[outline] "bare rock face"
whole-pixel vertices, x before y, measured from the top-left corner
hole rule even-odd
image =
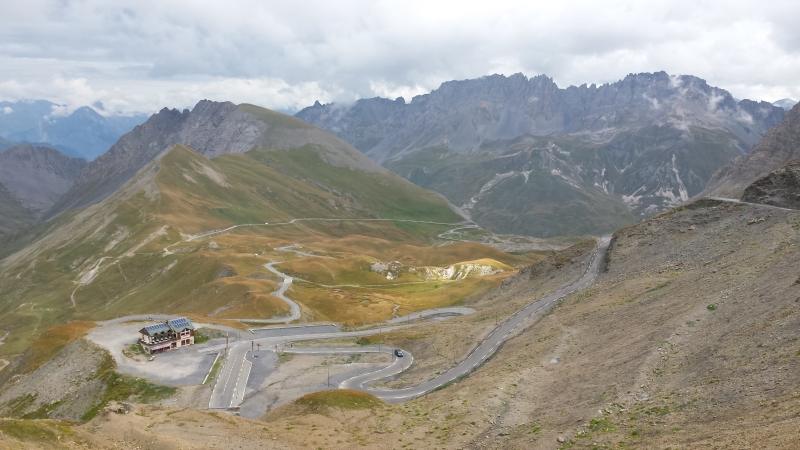
[[[742,197],[742,201],[753,203],[759,203],[794,209],[800,209],[800,161],[796,161],[783,167],[756,181],[746,188]]]
[[[499,75],[443,83],[438,89],[409,101],[372,98],[345,105],[317,103],[299,112],[296,116],[337,134],[385,166],[418,185],[439,192],[479,224],[497,232],[540,236],[603,233],[682,203],[703,191],[716,170],[749,151],[769,128],[781,122],[785,110],[769,103],[735,99],[730,93],[694,76],[676,76],[658,72],[633,74],[611,84],[559,87],[547,76]]]
[[[393,101],[381,98],[363,99],[351,105],[316,104],[299,112],[296,117],[334,132],[378,161],[383,162],[415,149],[444,146],[455,152],[479,151],[483,143],[511,139],[526,135],[539,136],[584,132],[607,132],[613,129],[659,125],[668,125],[684,129],[694,126],[722,127],[746,145],[753,146],[765,130],[779,122],[784,114],[782,109],[766,102],[738,101],[725,90],[708,85],[704,80],[691,76],[672,76],[663,72],[632,74],[617,82],[599,86],[587,85],[559,88],[551,78],[543,75],[528,78],[521,74],[509,76],[495,75],[475,79],[445,82],[437,89],[428,94],[417,96],[407,105],[401,97]]]
[[[712,195],[727,197],[739,197],[748,185],[793,161],[800,160],[800,104],[793,107],[786,115],[782,123],[770,130],[753,150],[748,154],[739,158],[717,172],[709,183],[709,188],[705,191]]]
[[[241,114],[236,114],[237,106],[231,103],[218,103],[201,100],[191,112],[187,110],[163,109],[144,123],[125,135],[104,154],[87,166],[77,183],[55,207],[51,214],[71,208],[85,206],[100,200],[114,192],[140,169],[167,149],[176,144],[185,144],[204,154],[215,155],[230,152],[240,152],[248,150],[255,143],[258,125],[255,120],[248,121],[242,120]]]

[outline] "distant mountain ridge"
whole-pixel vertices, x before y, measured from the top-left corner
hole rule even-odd
[[[785,98],[780,100],[773,102],[773,105],[780,107],[787,111],[793,108],[798,102],[795,100],[789,98]]]
[[[420,185],[441,192],[480,223],[497,231],[543,235],[601,233],[677,204],[702,191],[713,172],[757,143],[765,131],[783,120],[784,110],[767,102],[735,99],[731,94],[696,77],[658,72],[632,74],[613,84],[558,87],[548,76],[496,75],[470,80],[445,82],[431,93],[415,97],[411,102],[378,98],[362,99],[350,105],[316,104],[297,113],[299,118],[332,131],[380,163]]]
[[[118,115],[103,116],[90,106],[83,106],[66,115],[58,114],[59,105],[45,100],[11,102],[5,101],[0,102],[0,137],[13,142],[40,144],[49,145],[71,156],[92,160],[104,152],[114,144],[119,137],[146,119],[145,115],[122,116]]]
[[[598,86],[594,84],[559,88],[551,78],[541,75],[530,78],[518,73],[510,76],[494,75],[476,79],[445,82],[431,93],[417,96],[406,104],[401,97],[394,101],[382,98],[362,99],[349,106],[333,104],[326,105],[316,104],[297,113],[297,117],[335,132],[377,161],[393,160],[408,150],[445,145],[453,151],[466,152],[478,150],[484,142],[511,139],[524,135],[542,136],[592,131],[606,131],[612,128],[635,127],[646,125],[726,127],[746,144],[755,145],[763,130],[778,123],[782,117],[781,109],[768,103],[745,100],[738,101],[725,90],[710,86],[702,79],[690,75],[671,76],[664,72],[632,74],[617,82]]]

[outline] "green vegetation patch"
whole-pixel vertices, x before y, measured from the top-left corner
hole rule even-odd
[[[146,355],[141,345],[138,342],[130,344],[124,348],[122,352],[125,356],[129,358],[133,358],[138,355]]]
[[[63,423],[55,421],[46,421],[23,419],[0,419],[0,441],[3,441],[2,437],[6,435],[24,442],[46,442],[50,443],[57,442],[63,435],[72,435],[73,433],[69,426]]]
[[[115,367],[112,358],[108,355],[97,373],[97,377],[105,382],[106,387],[98,402],[83,415],[82,419],[86,421],[93,419],[110,401],[124,401],[128,400],[143,403],[152,403],[170,397],[176,393],[177,388],[157,385],[140,378],[122,375],[114,371]]]
[[[223,357],[219,355],[216,359],[210,370],[207,378],[204,384],[207,384],[214,380],[218,374],[222,366],[223,362]]]
[[[598,417],[591,419],[588,427],[590,431],[595,432],[612,432],[616,430],[616,426],[608,419],[610,418],[603,416],[605,417]]]

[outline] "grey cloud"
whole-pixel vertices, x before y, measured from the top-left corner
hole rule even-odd
[[[32,0],[22,3],[0,5],[0,97],[38,95],[65,103],[101,101],[111,111],[151,111],[163,106],[187,106],[199,98],[229,94],[231,100],[256,102],[280,109],[298,108],[315,99],[347,101],[361,96],[413,94],[434,88],[444,80],[475,77],[496,72],[548,73],[561,85],[615,81],[630,72],[663,70],[699,75],[741,97],[765,98],[800,97],[796,74],[800,72],[800,32],[793,22],[800,12],[797,1],[721,1],[599,2],[581,1],[540,3],[520,1],[458,2],[319,0],[305,2],[244,0],[220,2],[133,0],[106,2],[101,0],[65,1]]]

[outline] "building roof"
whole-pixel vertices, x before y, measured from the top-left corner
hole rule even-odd
[[[159,323],[150,325],[143,327],[140,331],[141,334],[145,334],[150,336],[154,336],[154,335],[168,332],[170,329],[166,323]]]
[[[191,321],[184,317],[173,319],[167,321],[167,326],[171,329],[176,332],[180,332],[187,329],[194,330],[195,328]]]
[[[184,317],[180,317],[163,322],[145,326],[139,332],[146,335],[151,336],[164,333],[171,331],[178,333],[185,330],[194,330],[195,328],[191,321]]]

